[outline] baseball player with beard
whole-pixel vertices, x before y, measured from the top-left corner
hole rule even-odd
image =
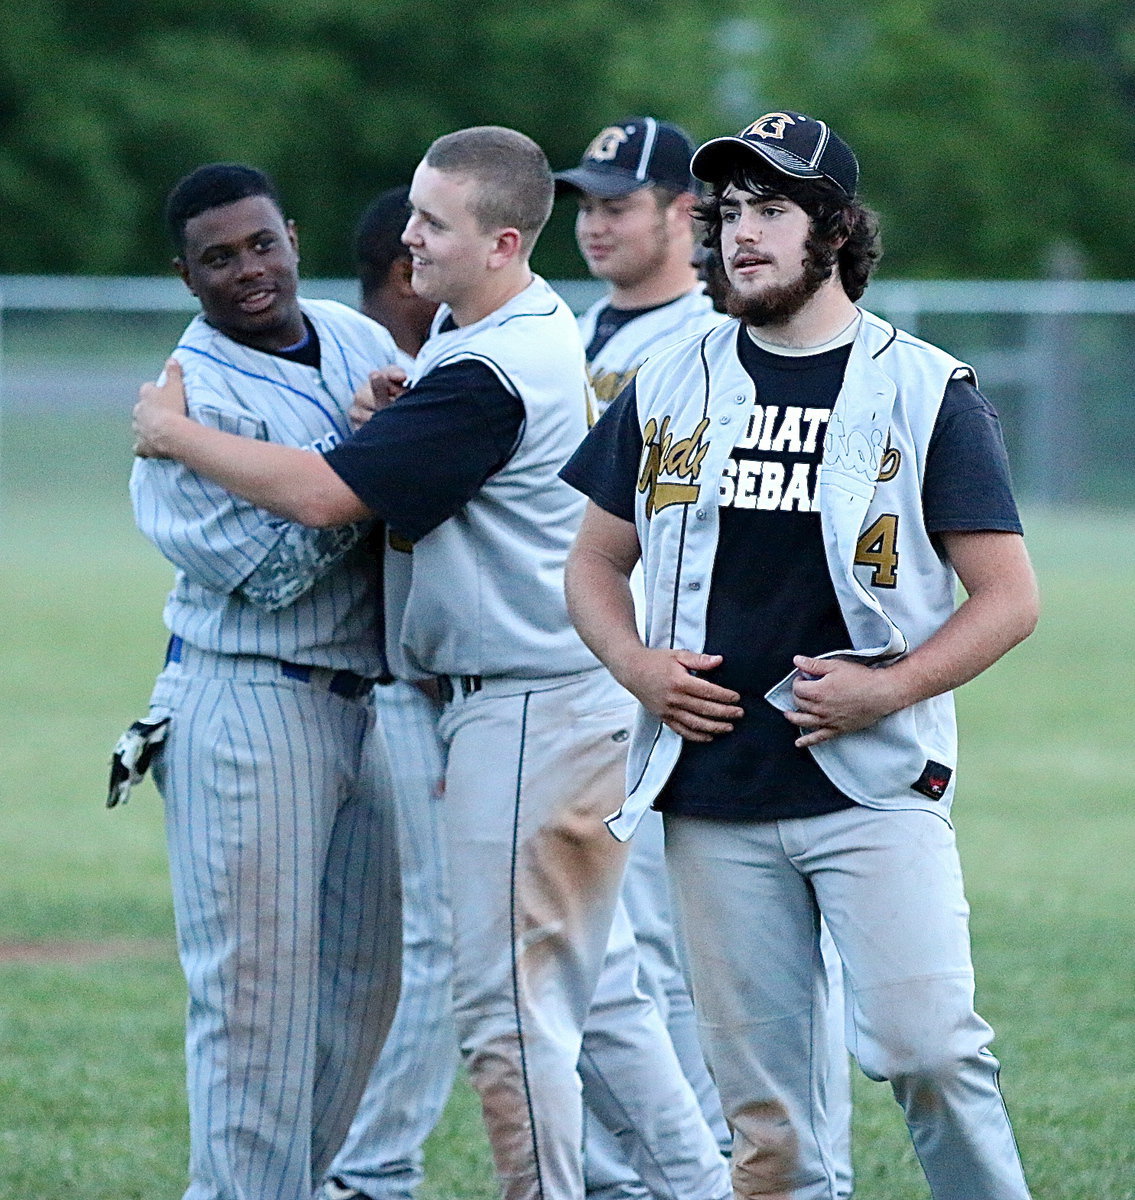
[[[641,115],[602,130],[586,148],[579,166],[556,174],[558,190],[577,197],[576,238],[591,274],[610,283],[610,292],[580,316],[579,323],[599,413],[628,385],[647,357],[680,339],[715,328],[727,320],[697,272],[693,212],[698,186],[688,170],[694,146],[679,126]],[[698,1038],[696,1020],[676,939],[664,861],[664,838],[661,813],[646,812],[632,843],[622,895],[639,945],[642,984],[659,1006],[686,1075],[723,1150],[728,1151],[730,1137]],[[850,1082],[844,1034],[842,971],[826,930],[822,944],[829,975],[830,1076],[828,1081],[832,1128],[836,1131],[835,1167],[838,1197],[851,1196],[853,1179],[850,1152]],[[599,1125],[588,1124],[585,1164],[590,1195],[634,1194],[634,1177]],[[632,583],[641,589],[640,575]]]
[[[137,524],[178,570],[164,613],[172,637],[151,701],[150,727],[167,733],[153,770],[164,801],[179,950],[189,989],[186,1047],[190,1117],[190,1180],[185,1200],[307,1200],[341,1142],[395,1009],[400,971],[397,835],[382,742],[374,738],[370,690],[385,668],[375,631],[377,563],[358,524],[338,530],[310,530],[257,507],[175,461],[139,458],[130,483]],[[297,238],[267,177],[245,165],[217,164],[195,170],[171,191],[165,211],[180,274],[203,308],[173,352],[195,422],[240,435],[241,445],[278,445],[313,461],[349,434],[346,409],[369,368],[395,359],[386,331],[341,304],[297,299]]]
[[[949,809],[955,787],[956,735],[951,690],[977,675],[1033,630],[1037,611],[1035,582],[1023,544],[997,420],[965,365],[857,307],[878,256],[876,219],[857,198],[858,165],[850,149],[823,121],[780,111],[698,149],[691,170],[714,188],[703,212],[729,279],[728,309],[737,319],[653,356],[595,428],[563,473],[592,499],[567,570],[569,605],[585,640],[642,702],[629,761],[627,799],[608,824],[622,838],[652,804],[665,814],[667,859],[688,944],[699,1014],[727,1117],[735,1131],[733,1173],[736,1196],[829,1200],[836,1192],[825,1090],[825,975],[819,949],[820,917],[826,919],[845,968],[853,1050],[865,1074],[892,1084],[935,1200],[1027,1200],[1028,1191],[999,1089],[989,1027],[976,1014],[965,901]],[[645,577],[648,638],[639,636],[628,578],[641,556]],[[954,608],[959,577],[969,597]]]
[[[164,386],[144,386],[135,416],[140,452],[176,458],[267,508],[312,527],[332,527],[377,514],[389,525],[387,603],[406,597],[397,641],[410,666],[436,677],[445,703],[439,727],[446,750],[445,799],[455,946],[455,1012],[466,1064],[480,1097],[502,1187],[508,1199],[582,1197],[580,1072],[586,1077],[591,1108],[629,1143],[636,1169],[656,1195],[706,1200],[723,1196],[729,1183],[654,1005],[629,988],[618,1022],[617,1068],[604,1075],[581,1049],[583,1026],[617,913],[625,850],[602,829],[601,813],[620,796],[633,702],[600,667],[569,625],[562,590],[563,563],[583,505],[556,473],[586,431],[588,392],[582,347],[570,312],[528,265],[530,250],[551,209],[553,182],[542,152],[525,136],[497,127],[478,127],[437,139],[413,175],[412,217],[402,238],[413,253],[413,288],[442,305],[404,394],[345,442],[320,457],[234,437],[186,418],[176,368]],[[633,936],[622,915],[633,962]]]

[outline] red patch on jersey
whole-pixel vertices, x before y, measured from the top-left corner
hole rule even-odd
[[[911,785],[912,789],[936,801],[942,798],[952,777],[953,772],[951,768],[932,760],[928,760],[918,780]]]

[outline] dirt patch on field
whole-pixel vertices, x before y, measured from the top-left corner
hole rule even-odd
[[[171,942],[160,939],[131,939],[120,938],[101,940],[0,941],[0,964],[51,965],[80,965],[129,958],[160,958],[173,956],[174,951]]]

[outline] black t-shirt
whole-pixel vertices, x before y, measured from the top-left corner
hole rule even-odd
[[[460,510],[478,492],[488,478],[506,464],[518,443],[525,417],[524,404],[486,363],[472,360],[460,360],[429,372],[387,408],[378,412],[348,439],[324,454],[327,462],[367,507],[384,520],[394,534],[415,542]]]
[[[720,532],[708,603],[705,651],[723,654],[723,664],[705,677],[739,691],[745,714],[731,733],[707,743],[684,742],[675,770],[655,805],[666,812],[751,820],[809,816],[850,806],[853,802],[831,784],[808,751],[794,747],[799,731],[762,697],[767,690],[791,671],[794,654],[816,655],[851,645],[827,569],[815,491],[827,422],[842,382],[850,346],[811,356],[787,356],[762,350],[740,329],[738,356],[756,384],[756,404],[719,481]],[[928,450],[923,489],[924,518],[928,531],[1020,530],[996,413],[971,384],[957,380],[948,384]],[[642,442],[633,382],[607,411],[561,475],[612,514],[631,521]]]

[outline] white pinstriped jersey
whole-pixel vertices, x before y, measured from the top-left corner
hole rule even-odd
[[[359,543],[368,526],[358,525],[336,530],[307,530],[259,509],[173,461],[142,458],[135,463],[130,487],[137,525],[178,569],[163,615],[168,628],[193,646],[220,653],[257,655],[373,675],[380,671],[375,610],[377,565],[372,554]],[[332,301],[301,300],[301,308],[319,334],[322,364],[318,369],[239,344],[196,317],[187,328],[174,353],[183,367],[190,414],[201,423],[237,434],[318,451],[334,445],[349,433],[346,413],[355,390],[370,370],[396,361],[397,350],[387,330],[349,308]]]
[[[633,378],[644,360],[650,355],[689,335],[705,332],[729,318],[716,311],[699,282],[695,288],[669,303],[642,313],[623,324],[588,362],[588,371],[600,415]],[[592,306],[577,319],[584,347],[590,346],[599,316],[611,303],[606,297]]]

